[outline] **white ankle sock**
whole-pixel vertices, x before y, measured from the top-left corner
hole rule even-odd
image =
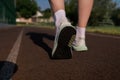
[[[57,10],[59,11],[55,12],[54,16],[55,22],[55,26],[58,27],[59,27],[60,23],[61,25],[62,20],[67,20],[65,10]]]
[[[78,40],[80,38],[85,38],[85,36],[86,28],[78,27],[77,26],[76,35],[76,39],[74,40]]]

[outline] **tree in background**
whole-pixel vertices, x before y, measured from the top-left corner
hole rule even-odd
[[[38,9],[38,7],[35,0],[16,0],[16,6],[17,4],[16,9],[16,11],[18,15],[16,16],[20,16],[25,18],[29,18],[36,14],[36,12]]]
[[[94,0],[94,4],[92,12],[89,20],[88,25],[97,26],[101,24],[108,24],[112,25],[113,23],[111,19],[111,17],[113,10],[117,9],[116,8],[116,3],[112,1],[114,0],[101,0],[97,1],[99,0]],[[77,23],[78,15],[78,11],[77,13],[78,8],[77,4],[77,0],[67,0],[65,1],[67,14],[69,16],[67,16],[70,20],[70,21],[74,22],[75,25]]]
[[[43,11],[42,10],[43,15],[44,16],[42,17],[47,19],[51,17],[51,9],[48,8],[46,9]]]
[[[68,19],[73,23],[71,24],[75,25],[77,24],[78,16],[78,9],[77,0],[65,0],[65,4],[66,4],[65,8],[67,13],[66,12]]]
[[[118,8],[114,10],[111,18],[112,18],[112,19],[116,26],[120,26],[120,8]]]
[[[99,0],[94,0],[94,4],[92,12],[90,17],[89,24],[90,25],[97,26],[101,24],[106,25],[107,24],[112,25],[113,24],[111,19],[110,18],[113,11],[116,7],[116,3],[115,3],[111,0],[103,0],[97,1]]]

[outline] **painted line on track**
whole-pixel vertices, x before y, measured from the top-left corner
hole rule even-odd
[[[21,41],[22,41],[23,29],[22,30],[19,35],[16,41],[13,46],[13,47],[10,52],[6,61],[7,61],[11,62],[16,63],[18,54],[19,52]]]
[[[20,45],[22,40],[23,30],[24,30],[23,27],[18,37],[17,38],[16,42],[14,43],[13,47],[10,52],[3,66],[0,71],[0,80],[13,80],[11,79],[13,75],[14,74],[17,67],[16,64],[17,58],[19,53]]]

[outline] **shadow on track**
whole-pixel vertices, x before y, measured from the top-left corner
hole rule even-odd
[[[0,61],[0,80],[10,80],[15,73],[17,72],[18,68],[17,64],[11,62],[5,61]]]
[[[54,40],[54,36],[50,35],[46,33],[38,33],[34,32],[30,32],[25,35],[30,36],[30,39],[37,45],[41,47],[48,53],[49,57],[50,59],[51,57],[52,49],[45,43],[43,39],[45,38],[50,40]]]

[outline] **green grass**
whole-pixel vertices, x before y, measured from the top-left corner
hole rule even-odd
[[[54,23],[48,23],[42,22],[40,23],[34,23],[30,24],[22,23],[17,23],[17,26],[28,27],[32,27],[43,28],[47,28],[54,29],[55,27],[54,28]]]
[[[111,26],[98,26],[94,27],[87,27],[87,31],[90,32],[94,32],[107,34],[120,35],[120,25],[119,27]]]
[[[107,34],[120,35],[120,26],[116,27],[117,26],[88,26],[87,28],[87,32],[91,32],[102,33]],[[40,27],[45,28],[54,29],[55,27],[54,28],[54,23],[36,23],[34,24],[18,24],[16,25],[21,26],[33,27],[37,27],[37,28],[39,27],[42,28]]]

